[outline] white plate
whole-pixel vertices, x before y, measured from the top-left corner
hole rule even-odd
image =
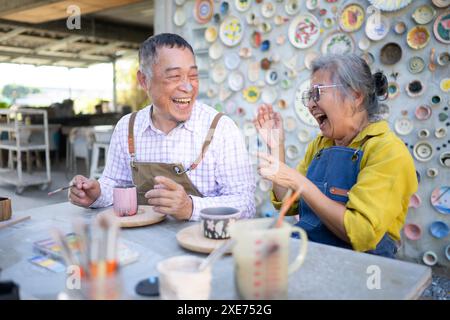
[[[175,0],[176,5],[181,6],[184,4],[186,0]]]
[[[261,7],[261,12],[262,16],[266,18],[270,18],[273,17],[276,11],[276,7],[274,3],[270,2],[264,2],[262,6]]]
[[[219,35],[221,40],[225,45],[230,47],[238,45],[241,41],[243,37],[244,31],[244,26],[242,22],[238,17],[233,16],[229,16],[221,23],[220,28]]]
[[[236,91],[241,91],[244,86],[245,80],[244,76],[241,72],[236,70],[236,71],[231,72],[228,78],[228,85],[231,90]]]
[[[248,78],[251,82],[255,82],[258,80],[260,71],[260,62],[258,61],[254,61],[249,64],[248,71]]]
[[[428,142],[426,141],[420,141],[414,145],[413,152],[415,159],[421,162],[425,162],[430,161],[434,154],[434,149],[432,145]]]
[[[297,115],[300,119],[301,121],[310,126],[315,127],[319,127],[319,126],[315,118],[312,116],[307,107],[304,106],[301,99],[303,91],[309,89],[310,85],[310,80],[306,80],[299,86],[296,92],[295,96],[295,100],[294,107]]]
[[[309,131],[305,129],[300,129],[297,135],[298,140],[303,143],[306,143],[310,141],[311,139],[311,135]]]
[[[270,85],[274,85],[278,82],[280,77],[278,72],[275,70],[269,70],[265,72],[267,73],[266,74],[265,79],[266,83]]]
[[[218,33],[217,28],[214,26],[209,26],[205,31],[204,36],[206,41],[212,43],[217,39]]]
[[[261,98],[264,103],[269,104],[273,104],[277,97],[277,92],[275,88],[271,87],[265,87],[267,88],[263,88],[262,91]]]
[[[317,7],[318,9],[319,4],[319,0],[306,0],[306,8],[311,11],[316,9]]]
[[[367,36],[370,40],[377,41],[378,41],[384,38],[388,33],[390,29],[390,20],[384,16],[380,14],[379,17],[379,22],[376,14],[372,14],[374,15],[369,16],[366,21],[365,32]]]
[[[222,85],[220,86],[219,95],[219,100],[223,102],[224,101],[228,99],[232,94],[232,91],[227,87],[229,86]]]
[[[239,65],[240,61],[240,58],[238,54],[234,52],[230,52],[232,53],[227,53],[224,57],[224,61],[225,65],[228,69],[232,70],[236,69]]]
[[[400,9],[408,5],[413,1],[411,0],[368,0],[373,6],[383,11],[395,11]]]
[[[294,15],[298,13],[300,10],[300,4],[298,0],[287,0],[286,4],[285,5],[285,9],[286,13],[290,15]]]
[[[304,49],[310,47],[316,43],[320,36],[320,24],[316,17],[311,14],[305,13],[297,16],[290,24],[288,34],[289,40],[293,46],[300,49]]]
[[[182,26],[185,24],[186,20],[186,16],[184,11],[183,8],[177,8],[175,11],[173,19],[174,24],[177,26]]]
[[[297,121],[294,117],[290,116],[289,116],[285,118],[284,123],[284,127],[287,132],[293,132],[297,127]]]
[[[294,145],[288,145],[286,149],[286,155],[288,159],[293,160],[299,157],[299,152],[298,148]]]
[[[333,33],[326,37],[322,43],[321,50],[322,54],[350,54],[354,52],[355,46],[354,41],[350,35],[346,33],[340,32],[336,32],[338,33]]]
[[[369,39],[365,37],[362,37],[358,42],[358,46],[360,50],[365,51],[369,49],[370,45],[371,44]]]
[[[220,59],[222,57],[223,53],[223,46],[219,43],[221,42],[214,42],[209,48],[208,53],[210,58],[214,60]]]
[[[227,75],[227,71],[225,67],[221,64],[217,64],[212,70],[212,80],[216,83],[221,83],[226,79]]]
[[[410,119],[406,118],[400,118],[396,120],[394,126],[396,132],[400,135],[407,135],[411,133],[414,127],[413,123]]]
[[[428,5],[423,5],[416,8],[412,15],[413,20],[418,24],[427,24],[431,22],[435,17],[436,15],[436,11],[432,6]]]
[[[238,11],[243,12],[247,11],[250,7],[251,3],[251,0],[235,0],[235,6]]]
[[[309,70],[311,70],[312,64],[313,61],[320,56],[320,55],[321,54],[316,51],[311,51],[307,53],[306,52],[304,59],[304,63],[305,67]]]

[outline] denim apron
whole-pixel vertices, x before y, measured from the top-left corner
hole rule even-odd
[[[318,187],[325,195],[331,199],[345,204],[348,200],[348,192],[356,182],[360,169],[360,164],[363,154],[363,150],[337,146],[332,147],[320,150],[314,157],[308,169],[306,177]],[[307,232],[308,238],[312,241],[344,248],[352,249],[351,245],[343,241],[331,232],[307,204],[303,199],[301,199],[299,209],[300,220],[296,225],[302,228]],[[394,258],[397,249],[394,240],[389,237],[387,232],[374,250],[367,251],[367,253]]]

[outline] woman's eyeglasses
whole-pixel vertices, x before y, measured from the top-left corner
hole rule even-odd
[[[302,93],[302,101],[305,107],[308,107],[308,103],[312,98],[314,102],[318,102],[320,100],[321,90],[325,88],[331,88],[341,86],[343,86],[339,84],[333,84],[329,85],[315,85],[310,88]]]

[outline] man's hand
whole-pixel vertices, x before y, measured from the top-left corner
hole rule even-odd
[[[88,207],[101,195],[101,190],[99,182],[96,180],[89,179],[81,175],[76,175],[69,184],[74,185],[69,189],[68,194],[69,201],[74,204],[83,207]]]
[[[191,218],[193,207],[192,200],[181,185],[168,178],[162,176],[154,177],[156,183],[154,189],[148,191],[145,195],[148,200],[148,205],[154,206],[154,210],[159,213],[170,215],[179,220],[187,220]]]

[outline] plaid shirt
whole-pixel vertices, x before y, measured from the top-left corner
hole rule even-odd
[[[191,220],[199,220],[200,210],[207,207],[227,206],[239,209],[241,213],[241,218],[250,218],[254,216],[255,210],[254,196],[256,187],[254,171],[242,135],[233,121],[228,116],[223,116],[220,120],[215,131],[213,139],[202,161],[196,169],[187,173],[192,182],[204,197],[191,196],[193,203],[193,212]],[[134,127],[136,161],[143,162],[182,163],[185,168],[189,167],[199,155],[211,123],[217,111],[203,103],[196,101],[190,119],[179,125],[167,134],[156,128],[152,122],[150,115],[152,106],[148,106],[137,113]],[[94,208],[105,207],[113,204],[113,189],[115,185],[128,184],[132,182],[132,175],[130,165],[131,158],[128,149],[128,126],[130,115],[126,115],[117,124],[111,139],[106,165],[99,182],[101,187],[101,196],[90,206]]]

